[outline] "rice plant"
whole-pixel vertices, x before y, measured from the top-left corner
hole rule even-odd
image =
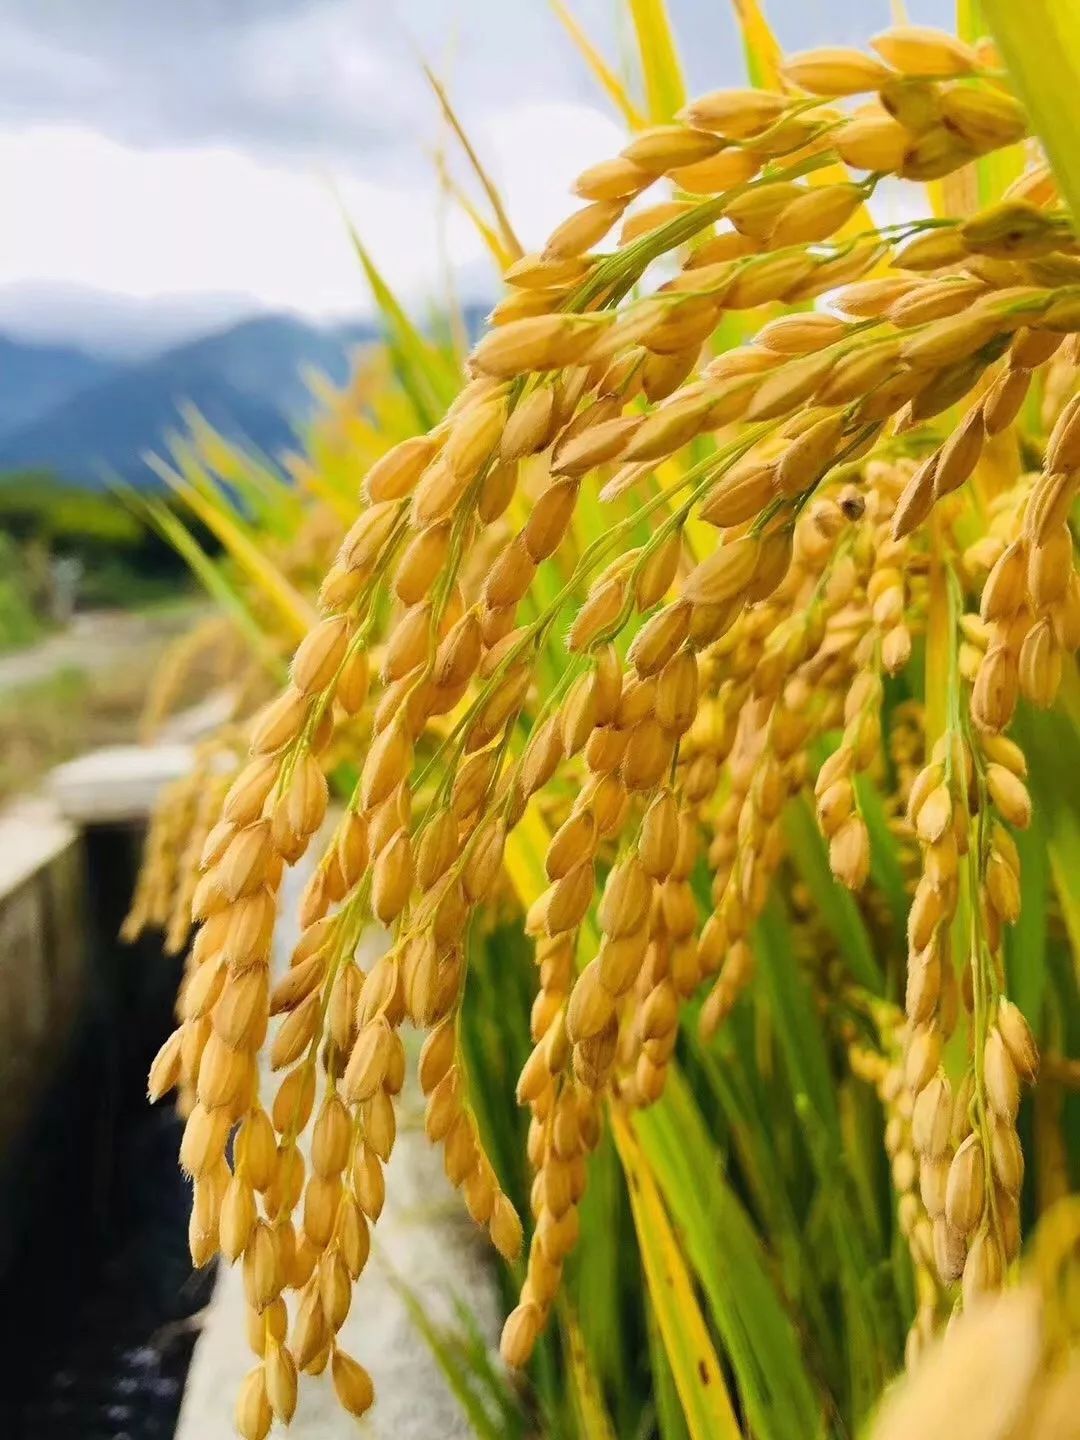
[[[521,1434],[789,1437],[855,1433],[902,1367],[916,1373],[881,1413],[880,1435],[948,1433],[930,1413],[948,1387],[1011,1365],[1023,1428],[978,1428],[975,1402],[963,1415],[968,1435],[1058,1435],[1029,1397],[1075,1344],[1073,1172],[1080,795],[1075,786],[1080,589],[1070,520],[1080,476],[1078,192],[1013,19],[1002,14],[996,43],[897,24],[857,51],[829,47],[783,59],[757,5],[739,0],[755,84],[687,100],[663,7],[635,2],[648,116],[577,31],[579,42],[636,129],[623,149],[577,177],[578,206],[535,253],[522,253],[501,206],[486,231],[505,263],[506,292],[464,363],[410,325],[367,258],[406,405],[384,430],[337,406],[338,449],[295,463],[296,492],[256,469],[255,508],[238,513],[188,448],[169,475],[224,538],[251,604],[225,591],[260,637],[263,676],[298,639],[282,689],[224,736],[159,816],[132,922],[170,917],[177,945],[196,921],[175,1030],[151,1069],[152,1099],[178,1087],[187,1118],[180,1160],[193,1179],[192,1256],[242,1264],[256,1361],[238,1400],[237,1427],[252,1440],[292,1417],[300,1375],[329,1368],[342,1406],[360,1416],[374,1400],[372,1378],[336,1344],[380,1214],[406,1064],[405,1026],[417,1028],[426,1131],[473,1218],[514,1270],[501,1355],[522,1371]],[[315,844],[290,970],[268,970],[281,876]],[[257,542],[258,517],[283,523],[280,567]],[[1059,1201],[1026,1268],[1023,1229]],[[1080,59],[1077,36],[1049,64],[1046,84]],[[909,194],[896,222],[879,219],[881,192]],[[376,924],[388,938],[366,968],[357,947]],[[265,1048],[281,1083],[262,1095],[256,1058]],[[957,1315],[956,1334],[930,1360],[922,1358]],[[323,562],[316,598],[302,577]]]

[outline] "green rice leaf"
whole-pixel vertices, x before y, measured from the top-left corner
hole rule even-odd
[[[636,35],[649,119],[654,123],[668,123],[684,105],[687,98],[682,68],[665,0],[627,0]]]
[[[821,1403],[800,1351],[796,1331],[777,1294],[758,1238],[718,1164],[715,1149],[695,1099],[679,1071],[672,1065],[663,1101],[634,1117],[633,1129],[682,1239],[686,1255],[708,1300],[710,1316],[719,1332],[750,1432],[759,1440],[812,1440],[826,1433]]]
[[[1075,142],[1080,129],[1080,8],[1064,0],[982,0],[982,9],[991,32],[1000,49],[1012,81],[1045,148],[1064,197],[1074,215],[1080,214],[1080,149]]]
[[[424,429],[432,427],[452,401],[459,389],[459,376],[453,364],[414,325],[381,274],[352,224],[346,216],[350,236],[382,318],[386,343],[392,360],[396,377],[412,403],[418,426]]]

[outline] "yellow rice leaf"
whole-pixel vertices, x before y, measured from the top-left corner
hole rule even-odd
[[[1012,488],[1020,478],[1023,467],[1017,428],[1014,424],[1001,433],[989,438],[985,444],[971,476],[971,488],[984,513],[994,499]]]
[[[297,487],[309,493],[328,506],[346,526],[355,518],[356,508],[355,500],[343,494],[332,484],[327,481],[317,466],[311,464],[302,456],[293,454],[285,459],[286,468]]]
[[[361,264],[384,326],[386,347],[401,387],[414,407],[416,418],[424,429],[432,427],[457,394],[460,383],[460,372],[456,362],[425,337],[415,325],[377,267],[356,229],[345,214],[345,220],[353,247]]]
[[[489,200],[504,247],[516,260],[522,256],[524,251],[514,231],[504,207],[498,189],[483,166],[450,102],[447,92],[430,67],[425,65],[424,71],[439,101],[444,116],[460,143],[476,176]]]
[[[564,1311],[563,1323],[569,1344],[569,1367],[575,1407],[580,1424],[583,1440],[617,1440],[589,1363],[584,1338],[576,1314],[567,1306]]]
[[[687,97],[684,76],[665,0],[628,0],[637,38],[649,117],[653,123],[668,123],[686,102]]]
[[[507,247],[503,238],[497,228],[486,221],[475,204],[448,172],[440,159],[437,163],[440,180],[446,191],[469,219],[501,272],[505,272],[519,256],[513,254]]]
[[[1048,844],[1048,850],[1051,872],[1061,908],[1062,916],[1075,957],[1080,954],[1080,898],[1076,893],[1076,863],[1080,856],[1080,828],[1074,815],[1065,811],[1060,818],[1057,832]]]
[[[684,533],[692,555],[699,559],[710,553],[717,543],[717,533],[715,528],[699,518],[696,512],[688,516],[684,526]],[[654,473],[657,482],[663,490],[679,480],[683,467],[678,460],[670,459],[657,466]],[[672,496],[669,506],[670,513],[674,513],[686,499],[682,493]]]
[[[297,640],[303,638],[318,618],[314,609],[279,570],[266,557],[259,547],[223,507],[216,505],[169,466],[151,455],[147,461],[155,471],[185,502],[197,517],[212,531],[241,570],[259,588],[281,617],[291,638]]]
[[[986,26],[982,14],[981,0],[956,0],[956,33],[959,38],[971,42],[986,33]]]
[[[740,1433],[726,1383],[679,1244],[662,1201],[648,1161],[624,1112],[614,1105],[610,1109],[613,1136],[625,1174],[637,1238],[648,1289],[691,1440],[739,1440]]]
[[[774,32],[757,0],[731,0],[742,32],[748,75],[753,85],[760,88],[773,89],[781,88],[782,50]]]
[[[976,165],[971,162],[941,179],[927,182],[926,187],[934,214],[938,216],[963,216],[973,214],[979,207],[979,187]]]
[[[193,574],[224,613],[244,636],[252,652],[279,686],[287,679],[287,668],[273,643],[249,608],[245,598],[231,583],[222,566],[207,554],[178,515],[161,501],[146,500],[135,492],[127,490],[122,497],[141,512],[188,565]]]
[[[563,0],[551,0],[552,9],[601,87],[612,101],[630,128],[636,130],[645,128],[647,121],[628,93],[626,88],[588,37]]]

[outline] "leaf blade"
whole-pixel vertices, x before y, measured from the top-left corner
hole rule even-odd
[[[668,123],[686,103],[687,96],[682,67],[665,0],[629,0],[629,7],[637,39],[649,118],[655,124]]]
[[[691,1440],[739,1440],[740,1432],[720,1365],[694,1292],[687,1268],[645,1155],[625,1115],[616,1107],[612,1107],[611,1120],[616,1146],[626,1174],[633,1215],[649,1292]]]
[[[552,10],[602,89],[613,103],[627,125],[633,130],[643,129],[648,122],[623,84],[588,36],[563,0],[551,0]]]

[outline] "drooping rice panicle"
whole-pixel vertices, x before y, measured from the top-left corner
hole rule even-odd
[[[541,824],[543,883],[518,923],[534,945],[538,986],[517,1100],[530,1111],[531,1237],[524,1287],[502,1335],[506,1361],[524,1365],[553,1309],[608,1107],[646,1108],[664,1093],[683,1018],[699,997],[701,1036],[710,1040],[754,978],[754,932],[785,860],[787,802],[809,794],[834,876],[868,907],[873,855],[865,789],[882,782],[915,870],[908,915],[906,996],[871,1056],[852,1046],[852,1065],[881,1095],[900,1224],[916,1266],[918,1306],[907,1349],[913,1364],[957,1295],[965,1307],[1004,1282],[1019,1245],[1017,1105],[1039,1062],[1030,1029],[1003,987],[1002,930],[1019,918],[1019,856],[1010,832],[1031,818],[1023,751],[1005,735],[1019,697],[1048,706],[1080,637],[1080,592],[1068,519],[1080,475],[1080,400],[1073,397],[1080,315],[1075,229],[1040,156],[999,200],[971,215],[874,224],[863,207],[884,179],[937,180],[1028,136],[1025,112],[972,46],[937,32],[899,26],[876,37],[873,55],[833,48],[792,57],[782,90],[715,91],[583,173],[574,187],[584,205],[506,272],[508,290],[468,359],[466,384],[434,429],[395,445],[366,471],[357,513],[320,585],[320,618],[295,652],[289,684],[252,727],[250,759],[232,782],[213,826],[200,806],[194,939],[177,1029],[153,1065],[151,1096],[177,1086],[192,1098],[180,1160],[194,1180],[192,1254],[242,1262],[256,1356],[236,1416],[248,1440],[292,1416],[299,1372],[330,1370],[342,1405],[360,1415],[373,1400],[370,1378],[336,1343],[380,1213],[406,1063],[402,1025],[427,1032],[418,1064],[427,1132],[473,1217],[507,1259],[518,1254],[524,1230],[480,1137],[460,1035],[470,927],[493,901],[528,816]],[[986,532],[963,534],[957,505],[980,463],[1054,365],[1066,369],[1040,475],[981,499]],[[909,712],[911,740],[885,776],[882,731],[889,682],[924,655],[948,654],[942,729]],[[300,906],[301,936],[287,973],[271,988],[269,958],[280,877],[318,838],[319,853]],[[330,829],[326,773],[336,733],[359,733],[359,778]],[[714,355],[710,340],[729,316],[753,316],[753,338]],[[947,1078],[943,1050],[962,1025],[969,1059],[960,1084]],[[264,1102],[256,1059],[265,1047],[281,1082]],[[161,919],[168,909],[147,887],[135,915]],[[606,531],[583,526],[585,507],[611,506]],[[377,924],[387,943],[370,963],[360,942]],[[671,182],[653,205],[635,203],[659,182]]]

